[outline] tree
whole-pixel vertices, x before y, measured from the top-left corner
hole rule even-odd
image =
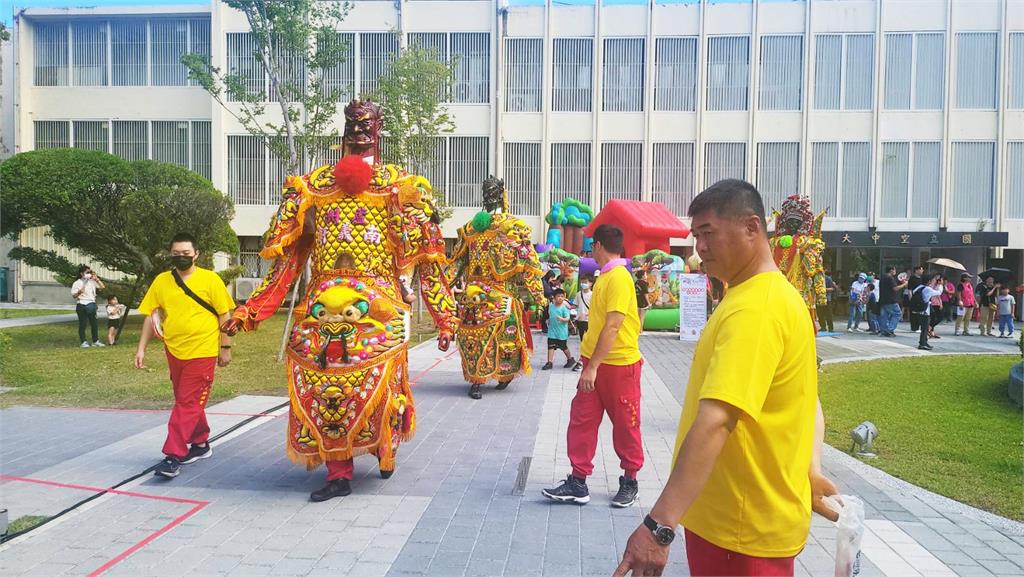
[[[103,152],[77,149],[54,149],[20,153],[0,164],[0,178],[4,183],[4,210],[0,218],[0,235],[13,238],[29,227],[48,226],[50,236],[61,246],[78,250],[94,262],[124,274],[123,280],[109,283],[109,292],[118,295],[129,308],[136,306],[144,291],[158,274],[168,269],[167,241],[177,232],[186,231],[196,236],[201,253],[200,265],[210,267],[214,252],[238,253],[238,240],[229,224],[234,211],[231,201],[206,179],[180,166],[148,160],[128,162]],[[9,257],[52,271],[60,283],[70,285],[77,275],[77,264],[52,251],[22,246],[12,250]],[[233,269],[221,278],[236,276],[238,271]]]
[[[262,138],[274,156],[283,161],[289,174],[300,174],[304,166],[312,166],[339,138],[335,120],[340,102],[351,97],[350,87],[336,81],[336,69],[351,53],[337,28],[351,8],[351,4],[316,0],[223,0],[226,5],[242,13],[250,26],[253,50],[252,54],[242,54],[237,68],[226,71],[212,65],[205,55],[187,54],[181,59],[188,69],[190,78],[196,81],[251,134]],[[268,104],[279,109],[280,115],[269,115]]]
[[[383,153],[385,162],[401,165],[420,173],[434,158],[434,138],[454,131],[454,122],[443,102],[445,95],[449,94],[454,77],[455,62],[443,62],[435,50],[412,45],[401,50],[399,56],[389,64],[388,72],[379,79],[377,90],[363,95],[383,104]],[[435,196],[434,203],[439,216],[442,221],[450,217],[452,212],[443,198]]]
[[[669,254],[659,249],[653,249],[643,254],[634,256],[631,261],[632,265],[635,269],[642,270],[646,272],[661,270],[663,268],[671,265],[675,262],[676,258]]]

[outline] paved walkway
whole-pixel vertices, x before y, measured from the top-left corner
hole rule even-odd
[[[647,462],[640,474],[641,506],[619,511],[607,506],[619,474],[608,425],[602,431],[588,506],[550,504],[538,492],[568,473],[563,438],[576,375],[566,370],[537,371],[503,392],[486,389],[482,402],[466,398],[457,353],[440,353],[428,344],[412,350],[410,374],[414,379],[419,428],[415,439],[400,448],[396,475],[381,481],[369,456],[356,459],[355,495],[318,504],[308,502],[308,492],[323,484],[323,469],[307,472],[285,458],[283,410],[261,415],[286,400],[274,397],[240,397],[212,407],[214,432],[245,423],[214,445],[214,458],[185,467],[179,477],[169,483],[145,475],[0,548],[0,575],[293,575],[412,576],[435,575],[582,576],[611,574],[626,540],[668,476],[679,409],[692,346],[663,334],[646,334],[641,343],[650,368],[644,372],[642,410]],[[24,514],[51,514],[145,469],[156,460],[165,430],[166,411],[98,411],[17,407],[0,412],[0,500],[14,518]],[[827,451],[825,467],[847,493],[860,495],[868,505],[862,576],[1024,576],[1024,527],[903,485],[838,451]],[[894,340],[847,335],[818,341],[826,361],[893,354],[918,355],[909,333]],[[799,558],[798,575],[831,575],[836,531],[826,520],[815,518],[808,546]],[[937,352],[949,342],[974,352],[1013,352],[1012,342],[978,338],[937,340]],[[684,547],[674,545],[668,575],[686,575]]]
[[[68,310],[68,314],[58,314],[8,319],[0,319],[0,330],[19,327],[66,322],[74,322],[78,320],[74,305],[43,305],[35,303],[0,303],[0,309],[21,310],[25,309]],[[97,319],[106,319],[106,308],[101,304],[98,308]],[[128,315],[133,316],[139,314],[137,310],[131,310]],[[105,324],[101,327],[101,332],[105,332]]]

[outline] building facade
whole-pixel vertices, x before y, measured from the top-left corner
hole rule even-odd
[[[420,169],[457,210],[444,229],[449,236],[479,208],[479,184],[489,173],[505,177],[514,211],[533,225],[540,241],[545,208],[569,196],[599,207],[612,198],[660,201],[682,217],[695,193],[723,177],[753,181],[773,208],[790,194],[809,194],[816,209],[827,208],[826,233],[834,268],[905,266],[937,255],[961,260],[971,271],[997,264],[1024,271],[1024,0],[622,1],[592,4],[498,3],[491,0],[357,0],[339,32],[352,55],[329,74],[351,96],[371,90],[393,54],[410,42],[431,47],[459,63],[449,105],[456,132],[436,139],[435,160]],[[254,88],[266,85],[252,57],[246,20],[217,1],[208,5],[132,8],[30,9],[17,14],[14,41],[14,151],[66,146],[104,149],[129,159],[148,158],[178,163],[208,177],[236,203],[235,227],[243,246],[242,261],[255,277],[267,267],[257,256],[259,238],[275,208],[284,174],[279,162],[223,108],[189,79],[179,58],[186,53],[208,54],[215,66],[250,74]],[[44,282],[19,269],[24,282]]]

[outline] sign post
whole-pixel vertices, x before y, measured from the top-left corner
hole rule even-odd
[[[679,301],[680,321],[680,341],[697,341],[706,323],[707,315],[707,277],[702,274],[687,274],[679,274],[680,297]]]

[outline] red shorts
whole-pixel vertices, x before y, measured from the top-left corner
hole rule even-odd
[[[775,558],[751,557],[719,547],[686,529],[685,534],[686,553],[690,571],[692,577],[793,577],[795,557]]]

